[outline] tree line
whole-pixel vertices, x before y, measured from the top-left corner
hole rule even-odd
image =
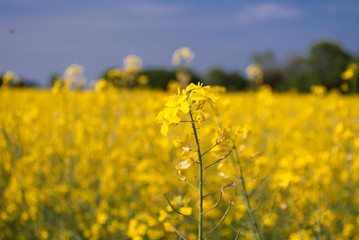
[[[310,46],[307,56],[296,55],[283,63],[278,63],[273,52],[269,51],[253,54],[251,59],[252,63],[261,67],[263,74],[261,84],[265,84],[270,86],[277,91],[287,91],[293,89],[303,92],[309,92],[312,85],[320,85],[324,86],[328,89],[339,88],[344,84],[341,75],[346,69],[348,65],[354,62],[359,63],[359,56],[351,53],[347,51],[338,43],[330,41],[321,41]],[[201,75],[190,69],[188,71],[191,81],[195,83],[200,82],[214,86],[223,86],[229,91],[241,91],[250,88],[251,84],[246,74],[239,71],[229,72],[219,67],[213,67],[205,73]],[[146,87],[166,90],[170,81],[176,79],[176,69],[152,68],[141,70],[138,75],[147,77]],[[36,87],[37,85],[33,82],[29,82],[23,79],[19,79],[12,85],[19,87]],[[60,75],[54,75],[50,77],[49,84],[51,87]],[[110,80],[107,76],[111,69],[104,71],[99,78]],[[3,74],[0,78],[0,86],[3,82]],[[354,88],[359,88],[357,83]]]

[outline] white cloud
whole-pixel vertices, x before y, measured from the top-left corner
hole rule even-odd
[[[239,23],[243,25],[248,25],[259,22],[267,21],[275,19],[287,19],[297,17],[300,13],[295,9],[283,6],[279,4],[275,3],[265,3],[263,4],[246,7],[242,10],[239,13]]]

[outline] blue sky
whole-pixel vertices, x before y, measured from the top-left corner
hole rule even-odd
[[[351,53],[359,54],[359,0],[278,1],[210,0],[203,1],[177,0],[134,0],[130,1],[108,0],[99,1],[91,0],[82,1],[56,0],[0,0],[0,62],[3,71],[13,70],[20,76],[37,82],[43,85],[47,84],[49,76],[54,73],[62,74],[69,65],[76,63],[84,66],[87,82],[97,79],[102,72],[110,67],[122,67],[124,58],[130,53],[142,57],[144,67],[164,67],[171,68],[171,56],[176,49],[185,46],[190,47],[196,56],[192,63],[193,69],[201,73],[214,66],[219,66],[229,71],[243,71],[250,62],[250,58],[253,53],[269,50],[274,52],[279,61],[283,61],[289,56],[296,54],[306,55],[311,44],[324,39],[336,41]]]

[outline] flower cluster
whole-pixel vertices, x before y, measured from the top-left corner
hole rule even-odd
[[[193,60],[195,56],[194,54],[189,47],[183,47],[178,49],[174,52],[174,53],[172,57],[172,61],[173,65],[180,65],[182,61],[184,64],[189,65],[189,63]]]
[[[263,79],[263,71],[260,65],[256,64],[251,64],[246,68],[246,72],[247,78],[251,81],[259,84],[262,83]]]
[[[198,83],[198,86],[192,83],[183,90],[181,91],[178,89],[177,95],[173,95],[168,98],[164,109],[158,115],[156,119],[157,122],[162,124],[161,127],[161,135],[167,136],[169,126],[172,125],[174,126],[181,122],[183,114],[190,113],[194,120],[200,125],[205,119],[205,115],[203,109],[206,103],[213,107],[218,98],[218,94],[214,91],[211,90],[210,86],[203,86],[203,84]]]

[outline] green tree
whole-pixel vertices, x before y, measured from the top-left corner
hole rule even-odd
[[[147,69],[140,72],[139,75],[144,75],[148,77],[149,81],[149,83],[148,83],[150,87],[165,90],[167,89],[168,82],[171,80],[175,80],[176,78],[176,72],[175,70],[161,69]],[[188,72],[189,72],[191,78],[190,83],[192,83],[196,84],[199,82],[203,82],[203,81],[199,75],[193,71],[189,70]]]
[[[261,66],[264,71],[270,69],[272,69],[277,67],[277,62],[275,56],[273,52],[268,50],[263,52],[253,54],[251,58],[251,59],[253,63],[261,65]]]
[[[228,76],[226,72],[220,68],[218,67],[212,67],[206,74],[206,78],[208,82],[211,86],[216,86],[214,85],[227,87],[228,85]]]
[[[353,56],[342,48],[338,43],[327,41],[322,41],[311,46],[310,50],[310,54],[308,60],[308,64],[310,65],[313,82],[316,84],[320,84],[325,86],[328,88],[339,88],[342,82],[340,75],[345,69],[348,64],[353,60]]]
[[[228,91],[242,90],[247,87],[248,83],[245,78],[238,73],[229,73],[218,67],[212,67],[206,74],[206,79],[210,85],[214,86],[216,85],[218,86],[222,86],[226,87]]]

